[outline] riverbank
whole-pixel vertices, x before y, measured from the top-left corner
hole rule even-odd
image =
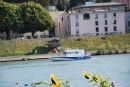
[[[16,56],[10,56],[0,57],[0,62],[4,62],[13,61],[23,61],[30,60],[43,59],[48,59],[50,57],[54,56],[58,56],[58,54],[38,54],[34,55],[30,55]]]
[[[30,55],[16,56],[8,56],[0,57],[0,62],[4,62],[13,61],[23,61],[30,60],[43,59],[47,59],[51,57],[58,56],[61,54],[57,53],[52,53],[50,54],[42,54]],[[89,52],[91,51],[88,52],[91,53],[92,56],[95,55],[96,55],[97,51],[93,51]]]
[[[52,53],[50,54],[42,54],[30,55],[16,56],[10,56],[0,57],[0,62],[4,62],[15,61],[23,61],[30,60],[43,59],[47,59],[51,57],[58,56],[61,54],[57,53]],[[127,53],[125,53],[121,50],[117,50],[119,51],[117,52],[113,50],[111,54],[109,51],[105,50],[102,55],[107,55],[118,54],[126,54],[130,53],[130,51],[129,49]],[[91,56],[100,55],[101,55],[98,51],[88,51],[88,53],[91,53]]]

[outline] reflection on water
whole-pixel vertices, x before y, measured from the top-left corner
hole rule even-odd
[[[83,72],[81,71],[86,71],[89,73],[102,75],[105,79],[106,78],[110,77],[110,81],[114,81],[117,85],[117,87],[130,87],[130,69],[129,65],[130,61],[130,54],[120,54],[118,55],[110,55],[96,56],[92,56],[92,58],[87,60],[73,61],[69,61],[53,62],[49,61],[51,60],[46,59],[22,61],[3,62],[0,62],[0,87],[24,87],[24,84],[31,84],[32,82],[47,81],[50,83],[51,82],[50,78],[50,74],[53,73],[57,76],[56,77],[62,78],[65,80],[69,80],[70,82],[70,86],[73,87],[92,87],[93,83],[88,82],[88,80],[83,77],[81,73]],[[20,84],[16,86],[16,82],[20,82]],[[40,87],[44,87],[46,86],[42,86]]]

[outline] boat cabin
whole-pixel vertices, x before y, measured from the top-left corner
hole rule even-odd
[[[87,52],[83,49],[79,50],[81,49],[73,50],[68,49],[66,50],[62,53],[62,57],[81,57],[85,56],[85,52]]]

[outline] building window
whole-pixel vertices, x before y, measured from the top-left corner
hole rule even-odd
[[[84,15],[83,13],[83,19],[90,19],[90,14],[89,13],[85,13]]]
[[[107,31],[108,33],[108,27],[104,27],[106,33]]]
[[[76,28],[76,34],[80,33],[79,32],[79,28]]]
[[[76,27],[79,27],[79,22],[76,22]]]
[[[116,18],[116,13],[113,13],[113,17]]]
[[[27,39],[31,39],[31,36],[26,36]]]
[[[113,20],[113,24],[116,24],[116,20]]]
[[[95,19],[98,19],[98,14],[95,14]]]
[[[63,22],[63,17],[61,19]]]
[[[128,26],[130,26],[130,21],[128,21]]]
[[[98,25],[98,21],[95,21],[95,25]]]
[[[99,33],[96,33],[96,36],[99,36]]]
[[[104,13],[104,18],[107,18],[107,15],[108,14]]]
[[[113,10],[118,10],[118,7],[113,7]]]
[[[75,15],[75,19],[78,20],[78,15]]]
[[[107,25],[107,20],[104,20],[104,25]]]
[[[96,32],[99,32],[99,29],[100,28],[96,27]]]
[[[117,32],[117,27],[116,26],[113,27],[115,32],[116,30]]]

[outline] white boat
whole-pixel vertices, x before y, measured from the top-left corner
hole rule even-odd
[[[84,60],[90,58],[91,58],[91,53],[86,52],[84,49],[78,49],[74,50],[68,49],[64,51],[63,50],[62,54],[56,57],[54,57],[48,58],[52,61],[67,61],[80,60]]]

